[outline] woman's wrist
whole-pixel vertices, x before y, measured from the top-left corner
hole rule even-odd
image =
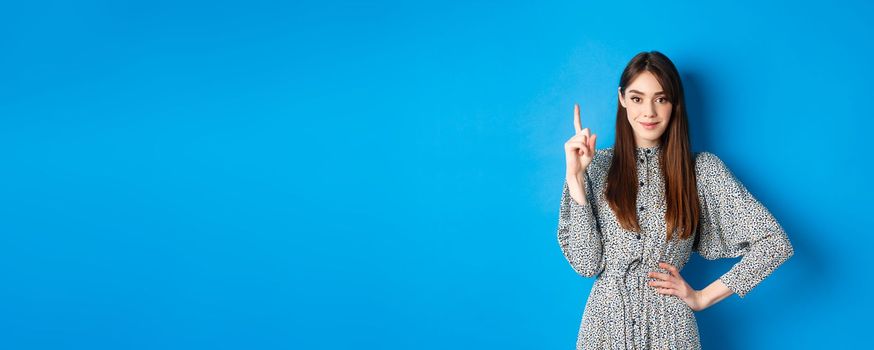
[[[570,194],[573,200],[577,202],[577,204],[583,205],[587,204],[585,196],[585,192],[583,179],[581,174],[572,174],[568,173],[566,176],[566,180]]]
[[[705,288],[699,291],[695,291],[696,298],[702,310],[707,308],[717,303],[731,295],[734,292],[728,288],[721,280],[718,279]]]
[[[694,292],[697,303],[698,304],[700,309],[696,311],[698,311],[703,310],[707,308],[712,305],[713,300],[709,297],[707,293],[702,289],[703,290],[698,290]]]
[[[573,180],[575,181],[579,181],[580,176],[579,178],[580,173],[575,173],[577,174],[571,173],[566,173],[566,180],[569,181]]]

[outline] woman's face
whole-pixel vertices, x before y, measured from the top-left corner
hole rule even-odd
[[[648,71],[644,71],[634,78],[627,86],[624,97],[619,87],[619,99],[621,104],[626,110],[628,120],[634,132],[635,142],[638,147],[651,147],[660,143],[660,139],[666,128],[672,112],[672,105],[669,99],[664,94],[661,86],[653,74]]]

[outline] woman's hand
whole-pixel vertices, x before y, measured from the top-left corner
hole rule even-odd
[[[686,303],[693,311],[699,311],[708,307],[704,301],[700,292],[693,289],[682,277],[676,267],[668,263],[660,262],[659,266],[669,271],[670,274],[655,272],[649,272],[647,276],[659,279],[656,281],[651,281],[647,283],[654,287],[658,293],[668,295],[675,295]]]
[[[591,162],[595,153],[596,134],[590,134],[589,128],[581,128],[580,113],[578,104],[574,104],[574,119],[575,135],[570,138],[565,144],[567,176],[575,177],[587,168]]]

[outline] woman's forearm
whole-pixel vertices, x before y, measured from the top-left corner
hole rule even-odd
[[[585,206],[587,202],[585,190],[585,179],[582,171],[581,173],[577,174],[567,174],[566,179],[570,196],[579,204]]]
[[[719,279],[716,280],[705,288],[697,292],[702,306],[702,310],[707,308],[719,302],[734,293],[731,289],[730,289]]]

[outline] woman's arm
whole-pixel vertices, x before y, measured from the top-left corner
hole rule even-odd
[[[576,272],[583,277],[594,277],[604,269],[602,236],[594,212],[592,203],[594,199],[592,195],[591,185],[586,171],[582,171],[579,176],[567,176],[563,186],[557,235],[558,242],[565,257]],[[582,201],[578,202],[573,196],[581,197]],[[576,189],[576,194],[572,195],[571,187]]]
[[[719,158],[708,152],[702,152],[696,159],[696,173],[701,201],[701,220],[692,249],[708,260],[743,256],[741,260],[715,281],[700,291],[693,290],[674,266],[661,261],[660,266],[670,273],[650,272],[649,276],[657,279],[648,283],[660,293],[674,295],[681,299],[696,312],[705,309],[736,293],[742,298],[793,254],[793,248],[782,228],[773,216],[744,186],[731,172]]]
[[[703,186],[701,224],[694,248],[703,258],[712,260],[721,258],[742,257],[729,271],[719,277],[719,282],[742,298],[794,254],[794,249],[782,227],[766,207],[753,196],[718,157],[708,152],[703,152],[698,163],[699,186]],[[706,294],[711,297],[722,295],[711,290]]]
[[[579,205],[584,206],[588,203],[586,196],[585,183],[586,185],[585,177],[583,176],[584,172],[579,173],[581,174],[572,175],[570,174],[566,175],[565,184],[568,188],[569,194]]]
[[[694,311],[700,311],[709,307],[724,299],[734,293],[728,286],[718,279],[705,288],[699,291],[694,290],[685,280],[679,272],[676,266],[660,261],[659,266],[669,272],[667,274],[659,272],[651,272],[647,275],[656,279],[647,283],[662,294],[676,296],[682,300]]]
[[[699,311],[707,308],[735,293],[719,279],[716,280],[702,290],[696,292],[696,295],[700,309],[694,311]]]

